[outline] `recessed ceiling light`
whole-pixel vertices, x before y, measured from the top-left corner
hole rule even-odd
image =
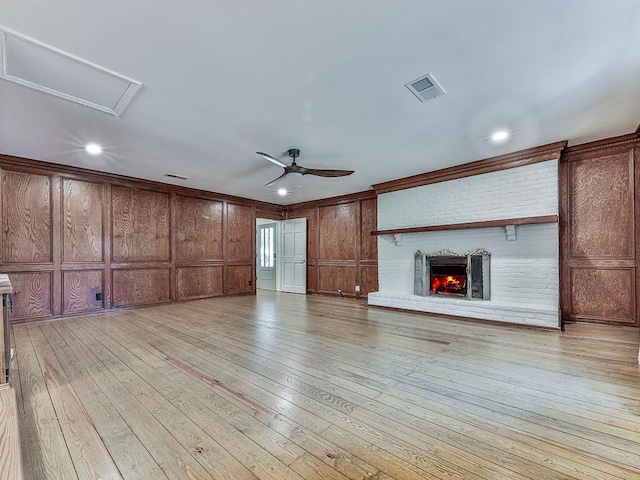
[[[506,130],[501,130],[494,132],[491,137],[492,142],[500,142],[505,140],[509,137],[510,133]]]
[[[281,196],[286,196],[288,192],[287,191],[285,188],[281,188],[276,192]]]
[[[99,145],[95,143],[88,143],[85,147],[85,149],[89,154],[94,155],[98,155],[102,153],[102,147]]]

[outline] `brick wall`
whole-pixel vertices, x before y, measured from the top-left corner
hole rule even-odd
[[[379,292],[369,294],[369,304],[501,321],[552,327],[559,327],[559,252],[557,223],[516,226],[516,241],[507,240],[505,227],[501,227],[404,234],[399,246],[394,236],[379,236]],[[378,197],[378,225],[380,230],[416,226],[435,225],[558,214],[558,161],[554,160],[532,165],[383,194]],[[415,251],[434,252],[446,247],[461,254],[479,247],[491,251],[491,299],[487,301],[434,296],[420,297],[413,295],[413,263]]]

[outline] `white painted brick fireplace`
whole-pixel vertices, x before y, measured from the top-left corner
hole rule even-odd
[[[496,227],[451,230],[378,236],[379,291],[368,294],[368,304],[424,312],[446,314],[504,322],[556,328],[560,326],[559,303],[559,246],[558,223],[516,225],[514,240],[512,228]],[[558,215],[558,159],[525,166],[381,194],[378,198],[378,229],[383,230],[554,215]],[[417,296],[413,294],[414,256],[417,250],[424,252],[435,252],[446,248],[461,254],[481,247],[491,252],[490,284],[491,298],[487,300],[475,299],[471,300],[440,295]]]

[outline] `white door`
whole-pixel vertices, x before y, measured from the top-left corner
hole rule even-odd
[[[307,222],[305,218],[281,221],[282,242],[282,291],[285,292],[306,294],[307,254]]]
[[[258,225],[257,234],[257,288],[271,290],[276,290],[276,223]]]

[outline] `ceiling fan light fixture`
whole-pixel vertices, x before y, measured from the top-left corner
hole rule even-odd
[[[292,161],[291,165],[287,165],[271,155],[261,152],[255,152],[270,162],[283,168],[284,172],[277,178],[264,185],[267,187],[271,187],[277,182],[286,177],[301,177],[304,175],[312,175],[320,177],[341,177],[350,175],[355,172],[351,170],[327,169],[318,169],[308,168],[297,164],[296,160],[300,154],[300,149],[291,148],[287,152]],[[280,195],[287,195],[285,193]]]

